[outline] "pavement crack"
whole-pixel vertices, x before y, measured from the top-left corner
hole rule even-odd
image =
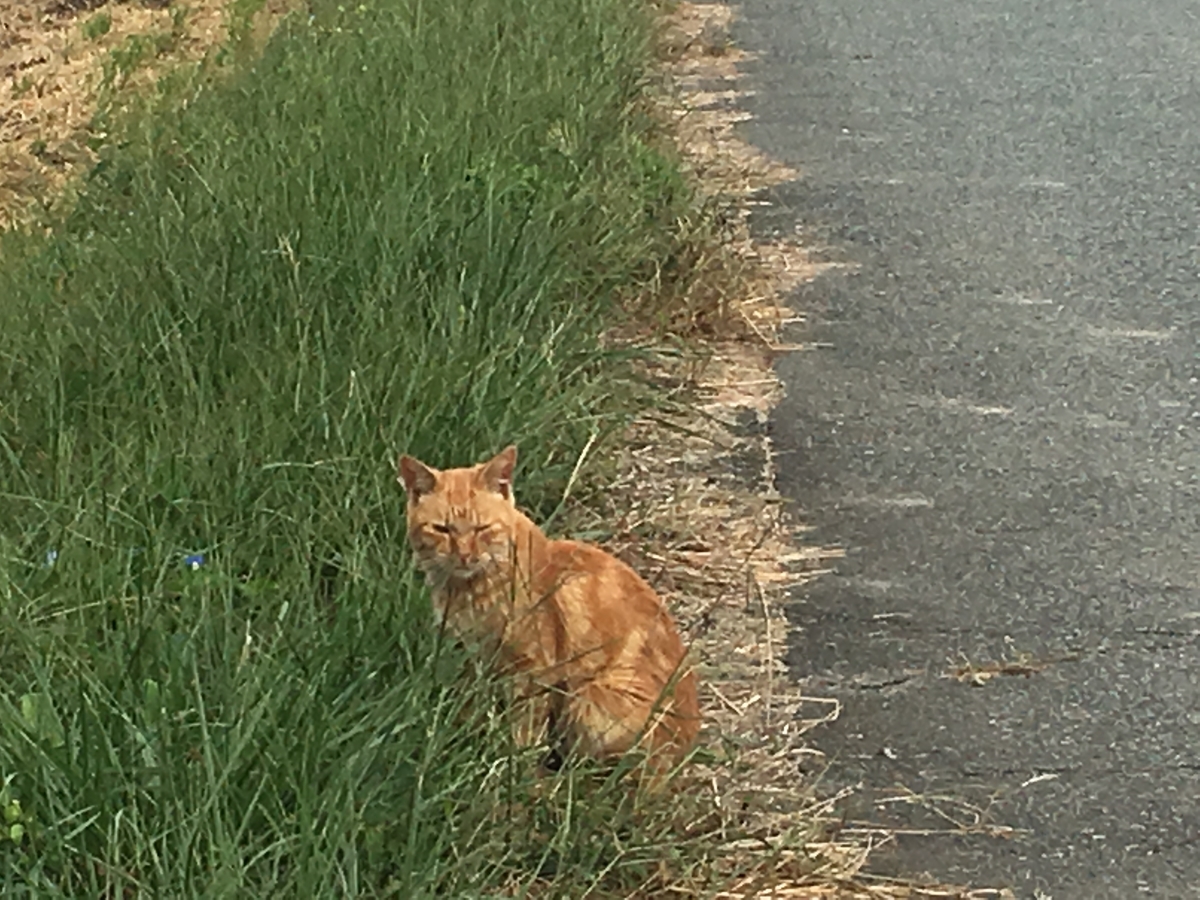
[[[879,691],[905,684],[925,674],[927,670],[922,669],[918,670],[911,670],[880,678],[872,678],[865,676],[849,681],[847,686],[856,690]]]
[[[1170,627],[1156,626],[1158,627],[1139,627],[1134,629],[1135,633],[1146,635],[1179,638],[1193,638],[1200,637],[1200,629],[1191,628],[1185,629]]]
[[[1060,656],[1045,658],[1037,658],[1030,655],[1023,655],[1016,658],[975,664],[968,660],[953,669],[942,673],[942,677],[977,686],[985,684],[996,676],[1020,676],[1028,678],[1062,662],[1076,661],[1081,657],[1077,654],[1068,654]]]

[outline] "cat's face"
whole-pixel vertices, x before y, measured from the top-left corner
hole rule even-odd
[[[408,456],[400,457],[397,480],[406,488],[408,500],[407,511],[409,539],[422,571],[455,580],[465,580],[494,571],[509,558],[512,550],[511,524],[515,511],[512,499],[511,480],[516,458],[516,448],[510,447],[489,461],[473,467],[436,470]]]

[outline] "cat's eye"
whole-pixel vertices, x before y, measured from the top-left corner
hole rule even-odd
[[[443,523],[437,523],[432,526],[434,531],[443,534],[450,534],[452,530],[449,524]]]

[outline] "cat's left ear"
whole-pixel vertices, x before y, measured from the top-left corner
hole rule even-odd
[[[517,450],[514,445],[510,445],[490,460],[482,465],[480,472],[480,479],[487,489],[502,496],[511,502],[513,498],[512,491],[512,482],[517,456]]]

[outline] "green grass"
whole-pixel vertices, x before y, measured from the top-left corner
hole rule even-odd
[[[381,0],[346,11],[325,2],[285,23],[257,61],[175,101],[173,111],[131,118],[50,234],[8,235],[0,249],[0,706],[0,883],[5,897],[493,897],[537,883],[537,897],[632,891],[679,848],[663,841],[662,819],[633,807],[627,792],[571,773],[541,786],[555,794],[529,803],[530,761],[514,754],[458,649],[439,639],[404,546],[402,497],[392,478],[399,449],[441,465],[479,458],[514,440],[522,449],[519,491],[525,503],[548,512],[587,437],[620,414],[619,365],[596,340],[619,295],[649,276],[672,251],[671,225],[689,201],[675,170],[651,147],[639,108],[650,33],[639,0]]]
[[[81,24],[80,29],[84,38],[90,41],[97,41],[111,30],[112,22],[111,14],[105,10],[93,15]]]

